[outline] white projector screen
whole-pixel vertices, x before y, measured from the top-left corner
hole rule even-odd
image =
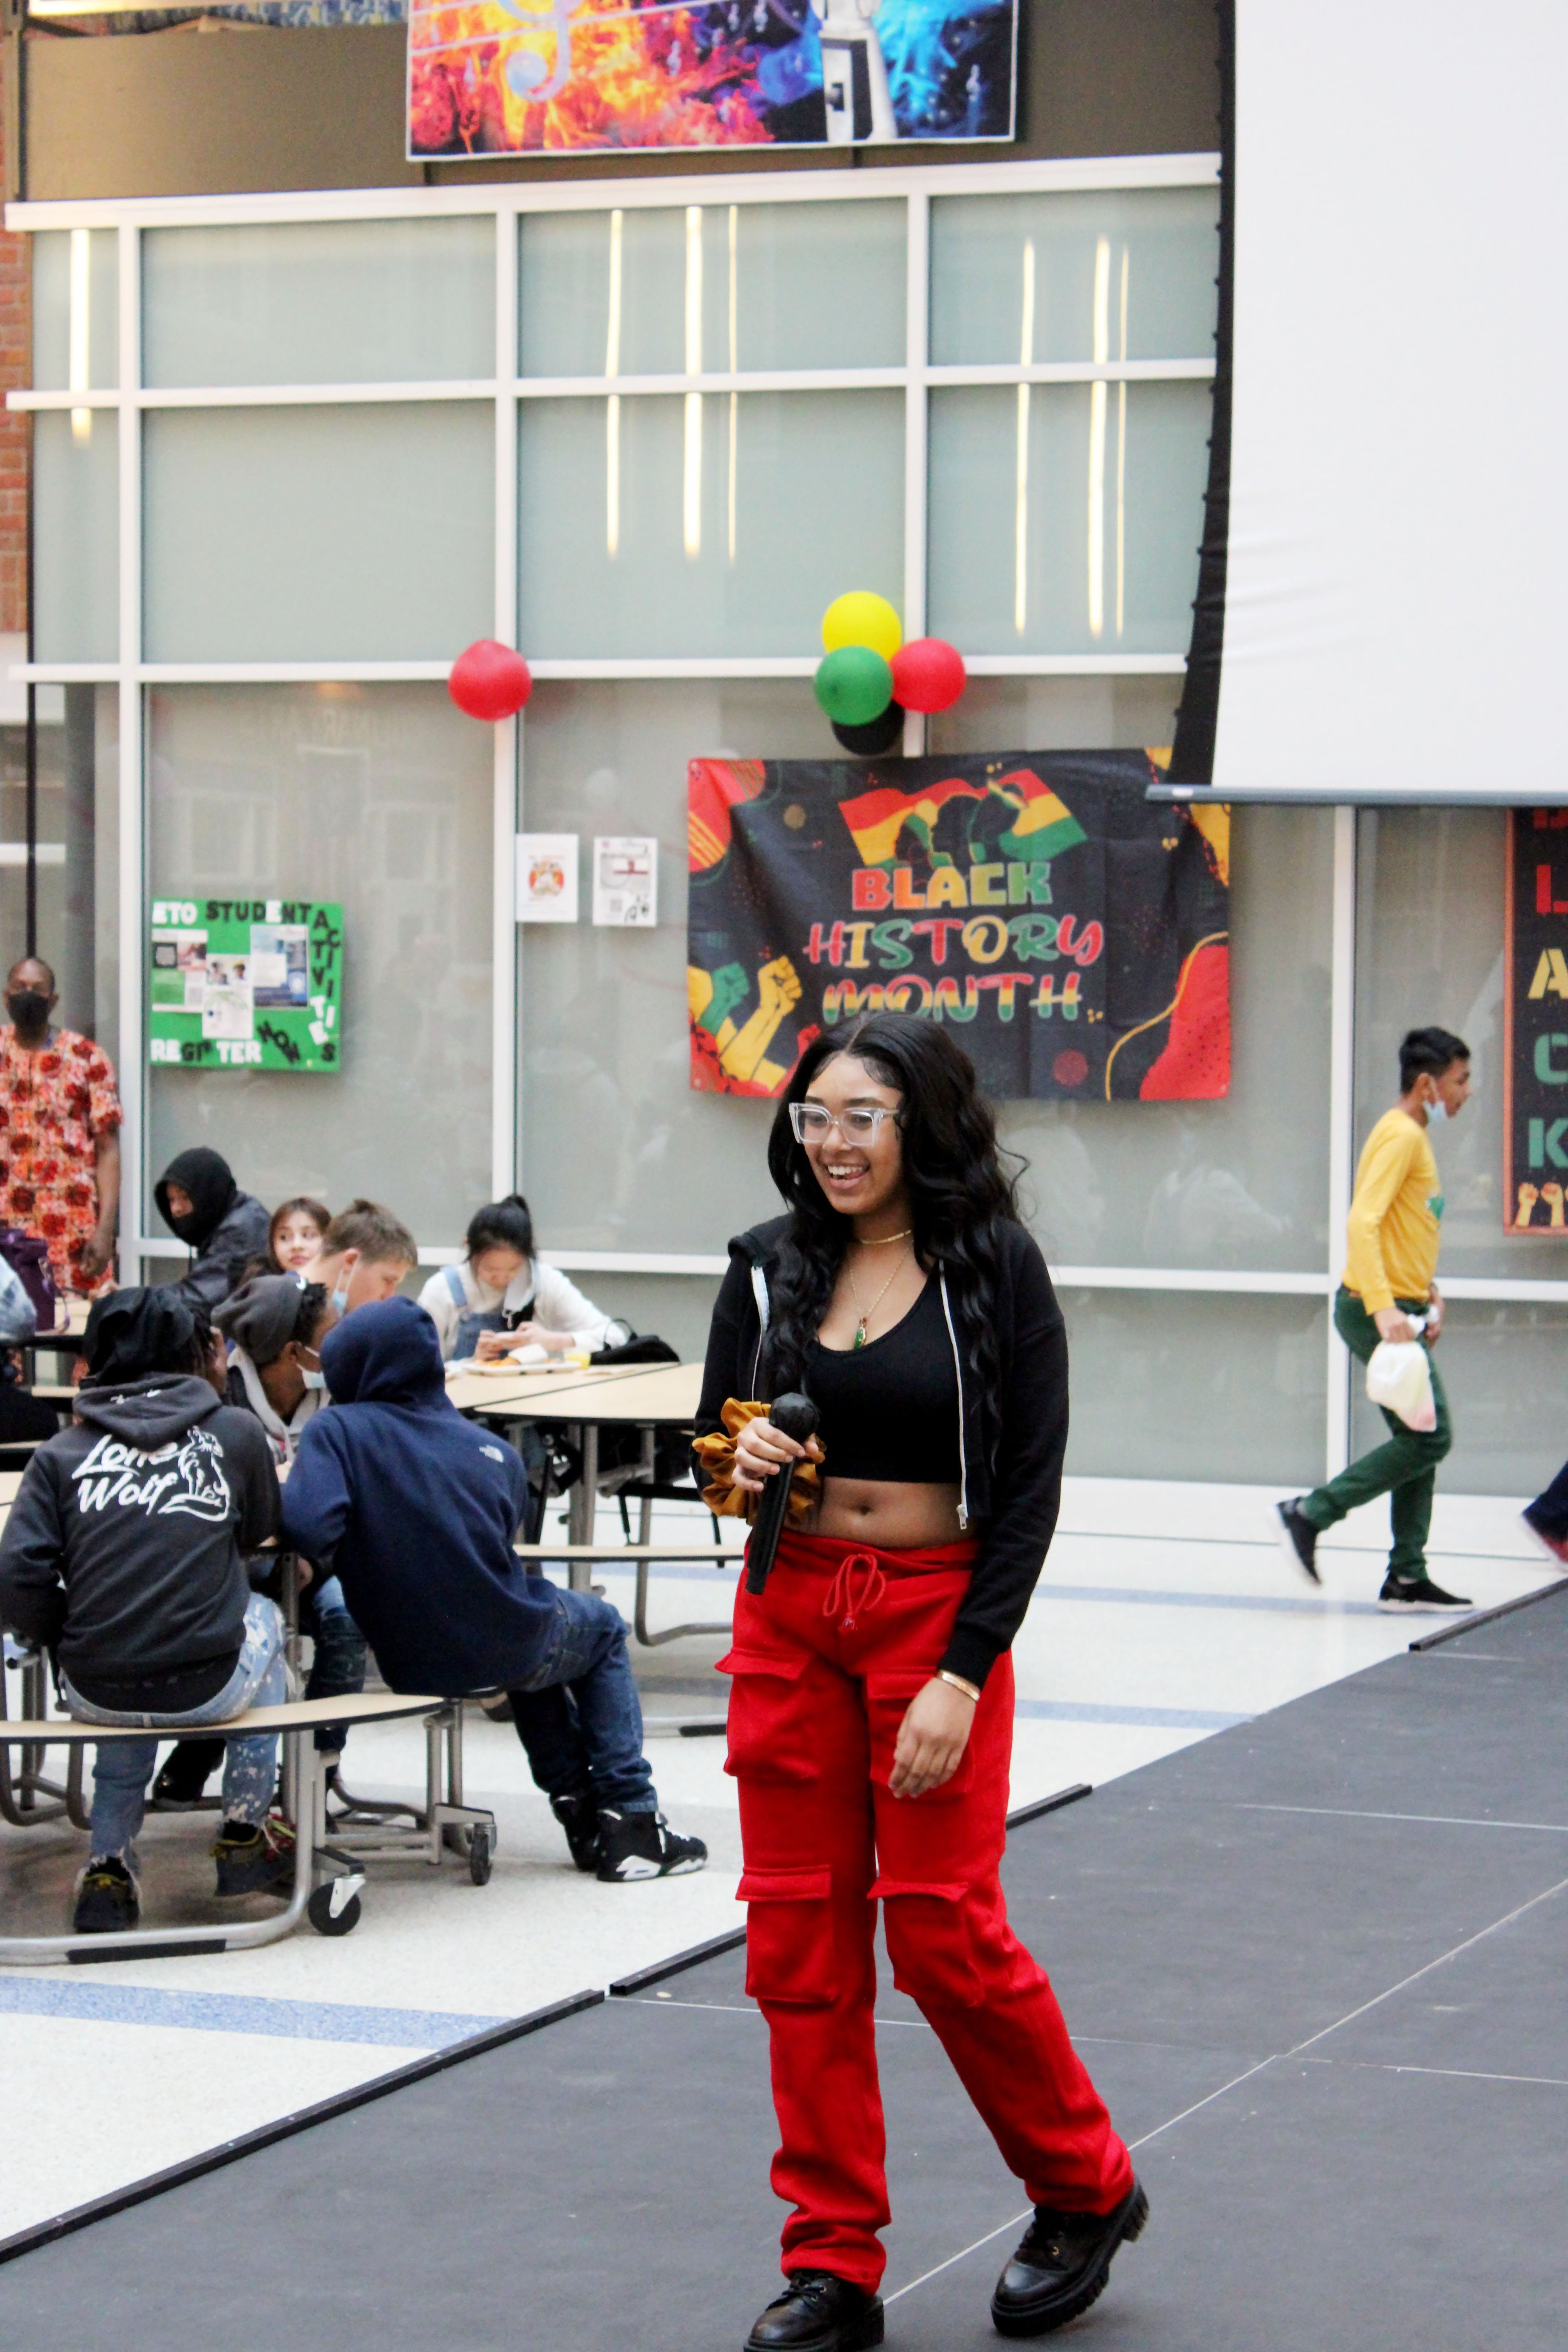
[[[1568,797],[1561,740],[1568,684],[1568,0],[1236,0],[1235,329],[1228,552],[1214,780],[1215,790],[1532,799]]]

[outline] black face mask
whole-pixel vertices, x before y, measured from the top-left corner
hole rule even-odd
[[[34,989],[21,989],[6,996],[6,1009],[15,1025],[23,1032],[35,1031],[46,1024],[49,1009],[49,999],[43,992]]]

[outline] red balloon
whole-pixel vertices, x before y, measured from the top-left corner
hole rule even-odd
[[[454,662],[447,680],[450,697],[467,715],[482,721],[495,722],[515,715],[530,698],[533,681],[527,663],[520,654],[494,640],[483,639],[472,643]]]
[[[963,692],[966,683],[966,668],[959,651],[946,641],[927,637],[907,642],[892,658],[894,698],[907,709],[924,714],[937,713],[951,707]]]

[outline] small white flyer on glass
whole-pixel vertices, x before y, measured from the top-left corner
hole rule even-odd
[[[578,919],[578,836],[573,834],[525,834],[516,835],[516,918],[519,922],[574,923]]]
[[[657,839],[639,836],[595,837],[594,847],[593,920],[595,925],[629,928],[651,928],[657,924]]]
[[[207,956],[202,1007],[202,1034],[204,1040],[250,1040],[254,1037],[253,992],[247,956],[218,953]]]

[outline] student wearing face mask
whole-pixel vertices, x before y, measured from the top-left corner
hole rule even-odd
[[[156,1204],[167,1225],[192,1253],[186,1272],[173,1287],[191,1307],[201,1306],[210,1312],[239,1288],[249,1262],[266,1253],[269,1222],[265,1205],[239,1189],[229,1165],[219,1153],[204,1146],[182,1151],[171,1161],[153,1189]]]
[[[417,1264],[417,1247],[407,1227],[383,1205],[360,1197],[330,1221],[310,1272],[313,1279],[326,1286],[340,1318],[394,1296]]]
[[[121,1176],[119,1129],[122,1119],[112,1064],[94,1040],[51,1024],[58,998],[52,968],[35,957],[15,963],[7,976],[5,1002],[10,1023],[0,1031],[0,1222],[46,1243],[57,1291],[92,1295],[112,1286],[110,1271],[116,1245]]]
[[[1470,1090],[1470,1050],[1459,1036],[1436,1026],[1408,1032],[1400,1047],[1400,1098],[1373,1127],[1361,1156],[1347,1224],[1347,1263],[1333,1310],[1336,1329],[1359,1363],[1366,1363],[1381,1340],[1436,1347],[1445,1310],[1435,1279],[1444,1200],[1431,1135],[1461,1113]],[[1427,1574],[1426,1554],[1437,1465],[1451,1448],[1452,1430],[1446,1395],[1435,1359],[1429,1368],[1436,1420],[1431,1431],[1415,1430],[1384,1407],[1390,1438],[1312,1492],[1275,1507],[1286,1555],[1317,1585],[1316,1545],[1321,1535],[1360,1505],[1389,1493],[1393,1543],[1379,1603],[1388,1612],[1463,1612],[1474,1604],[1440,1588]]]
[[[258,1276],[245,1283],[214,1315],[215,1325],[232,1341],[228,1375],[228,1402],[254,1412],[265,1429],[281,1476],[291,1466],[303,1429],[326,1399],[319,1350],[321,1341],[339,1318],[324,1286],[292,1276]]]

